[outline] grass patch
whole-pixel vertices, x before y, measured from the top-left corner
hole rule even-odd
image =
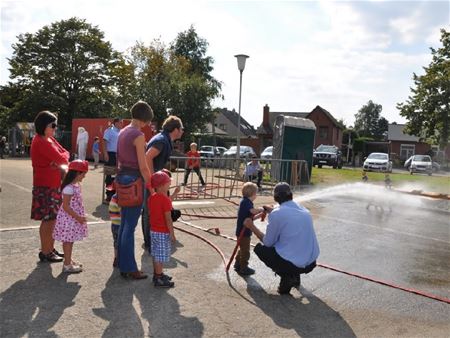
[[[408,173],[392,173],[389,174],[392,181],[393,188],[404,188],[412,190],[415,189],[430,192],[435,192],[439,193],[450,194],[450,177],[434,176],[429,176],[425,174],[417,174],[411,175]],[[362,182],[362,170],[346,169],[318,168],[314,167],[312,170],[312,176],[311,181],[314,186],[320,187],[337,185],[347,183]],[[376,172],[366,172],[370,183],[374,183],[384,184],[385,174]]]

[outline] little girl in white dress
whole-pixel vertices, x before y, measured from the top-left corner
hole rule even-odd
[[[88,233],[84,207],[82,198],[80,182],[83,180],[88,170],[88,161],[76,160],[69,163],[69,170],[64,178],[61,186],[62,190],[63,202],[58,212],[56,222],[53,233],[53,238],[58,241],[62,242],[64,254],[64,263],[62,271],[66,273],[78,273],[82,271],[82,265],[72,260],[72,256],[73,242],[81,240],[86,237]]]

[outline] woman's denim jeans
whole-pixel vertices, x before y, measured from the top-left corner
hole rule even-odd
[[[118,256],[119,268],[121,272],[133,272],[138,271],[137,264],[135,258],[135,244],[134,233],[142,210],[142,206],[135,207],[121,207],[121,223],[118,236]],[[129,184],[136,180],[138,176],[131,175],[120,174],[115,177],[119,184]]]

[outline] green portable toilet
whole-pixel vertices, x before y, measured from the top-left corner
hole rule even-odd
[[[292,178],[292,170],[297,169],[302,183],[309,183],[309,179],[311,175],[313,160],[313,152],[315,137],[315,132],[316,128],[314,122],[308,119],[280,115],[276,118],[273,137],[273,159],[290,160],[305,160],[307,163],[307,173],[305,167],[299,168],[292,165],[292,161],[285,161],[275,162],[272,168],[272,177],[280,181],[285,181],[291,184]]]

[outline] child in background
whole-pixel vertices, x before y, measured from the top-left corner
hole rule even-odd
[[[153,281],[155,287],[168,288],[173,287],[174,283],[171,277],[163,273],[163,263],[169,262],[171,251],[171,243],[175,241],[175,236],[171,214],[172,206],[172,201],[168,196],[171,180],[169,176],[164,171],[158,171],[153,174],[151,178],[151,186],[155,191],[148,200],[148,206],[150,213],[150,221],[151,255],[153,259],[154,274]]]
[[[185,171],[184,181],[182,185],[184,186],[187,184],[188,178],[192,170],[197,174],[201,183],[202,187],[201,189],[204,189],[205,185],[205,183],[200,170],[200,155],[198,151],[197,150],[197,144],[195,143],[191,143],[190,146],[190,151],[186,154],[188,158],[187,163],[187,167]]]
[[[111,223],[111,229],[113,240],[114,252],[114,256],[113,267],[118,267],[117,255],[118,241],[118,237],[119,229],[121,222],[121,209],[119,205],[118,204],[117,197],[117,193],[115,193],[112,197],[109,204],[109,212]]]
[[[246,218],[259,219],[264,213],[264,208],[254,208],[253,202],[256,198],[258,186],[252,182],[248,182],[243,185],[242,192],[243,199],[241,199],[238,211],[237,225],[235,234],[239,238],[241,231],[245,228],[243,236],[240,241],[239,248],[234,266],[235,271],[242,276],[248,276],[254,274],[255,270],[248,267],[248,264],[250,256],[250,247],[252,231],[244,226],[244,221]]]
[[[363,183],[368,182],[368,177],[365,171],[363,171],[362,174],[362,181],[365,182]]]
[[[73,242],[81,240],[87,236],[87,226],[85,212],[82,197],[80,184],[88,171],[88,162],[83,160],[75,160],[69,163],[67,175],[64,178],[61,186],[63,199],[62,207],[58,211],[56,222],[53,233],[53,239],[63,242],[64,259],[64,263],[62,271],[65,273],[78,273],[82,271],[82,265],[72,260],[72,256]]]
[[[385,186],[386,188],[391,189],[392,187],[392,182],[390,178],[389,174],[385,174],[385,180],[384,178]]]
[[[100,153],[99,142],[99,137],[96,136],[94,139],[94,142],[92,148],[92,153],[94,160],[94,168],[95,170],[98,166]]]

